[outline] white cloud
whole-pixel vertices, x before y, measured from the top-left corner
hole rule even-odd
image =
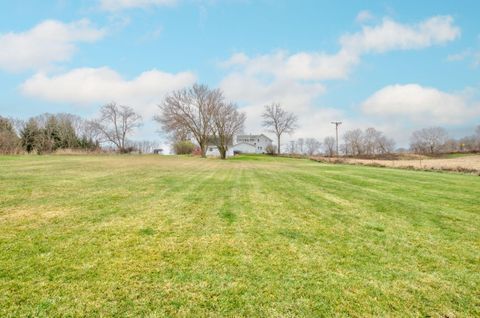
[[[221,81],[220,87],[225,93],[228,98],[239,102],[243,105],[248,105],[263,106],[274,101],[283,103],[287,109],[291,110],[300,111],[307,109],[312,103],[315,98],[322,94],[325,90],[324,86],[319,83],[300,83],[293,80],[283,79],[277,79],[273,81],[265,81],[256,77],[251,76],[239,73],[232,73]]]
[[[266,81],[259,78],[242,73],[232,73],[222,80],[219,87],[224,91],[227,98],[238,102],[243,106],[243,110],[247,112],[247,127],[250,129],[258,129],[260,125],[260,117],[263,110],[263,106],[269,104],[274,101],[282,103],[288,110],[297,112],[305,110],[317,96],[324,92],[323,85],[314,83],[310,85],[298,83],[292,80],[279,79],[272,81]]]
[[[235,53],[231,58],[226,61],[221,63],[221,66],[240,71],[251,76],[274,76],[279,78],[299,80],[315,80],[338,79],[345,79],[351,66],[358,62],[358,57],[343,50],[333,55],[322,53],[313,53],[301,52],[289,55],[286,51],[279,51],[274,53],[262,55],[251,58],[243,53]]]
[[[451,54],[447,56],[447,61],[452,62],[458,61],[462,61],[466,59],[468,57],[472,55],[472,51],[470,50],[465,50],[459,53]]]
[[[384,17],[382,24],[373,27],[369,26],[363,26],[362,31],[349,35],[345,35],[341,37],[340,42],[343,48],[351,52],[355,52],[359,54],[372,52],[381,53],[393,50],[420,49],[454,40],[460,36],[460,29],[453,24],[453,18],[450,16],[434,16],[420,23],[412,25],[407,25],[399,23]]]
[[[333,54],[322,52],[300,52],[292,54],[282,51],[251,57],[243,53],[236,53],[229,59],[221,64],[225,67],[232,67],[237,70],[241,69],[244,73],[252,75],[265,75],[298,80],[316,80],[343,79],[347,78],[350,71],[360,60],[362,55],[368,53],[382,53],[394,50],[419,49],[439,44],[446,43],[455,39],[460,35],[460,29],[453,24],[453,18],[449,16],[436,16],[417,24],[409,25],[396,22],[390,19],[384,19],[380,25],[371,27],[365,25],[360,32],[345,35],[340,38],[340,48],[338,52]]]
[[[460,94],[452,94],[444,92],[434,88],[424,87],[417,84],[408,84],[404,85],[392,85],[384,87],[375,93],[361,104],[362,109],[366,114],[379,116],[393,120],[407,119],[417,123],[426,124],[430,123],[437,124],[456,124],[461,123],[470,118],[480,115],[480,104],[469,102],[467,97]]]
[[[355,20],[359,23],[364,23],[373,19],[374,17],[372,13],[370,11],[366,10],[361,10],[357,15]]]
[[[480,64],[480,51],[475,51],[471,49],[467,49],[463,51],[458,53],[448,55],[447,57],[447,61],[452,62],[464,61],[465,60],[471,61],[471,65],[473,68],[477,68]]]
[[[480,51],[475,53],[474,52],[473,59],[474,59],[473,64],[474,67],[479,67],[480,65]]]
[[[72,70],[64,74],[50,76],[43,73],[38,73],[22,84],[21,89],[23,94],[49,101],[70,103],[82,105],[101,104],[113,101],[129,105],[145,115],[152,115],[156,109],[156,105],[161,102],[165,94],[172,90],[179,89],[194,83],[196,79],[195,75],[189,72],[185,72],[173,74],[154,70],[144,72],[135,78],[127,80],[113,70],[107,67],[100,68],[81,68]]]
[[[176,4],[178,0],[100,0],[100,7],[105,10],[110,11],[117,11],[126,9],[141,8],[145,8],[155,6],[167,6]]]
[[[19,33],[9,32],[11,33],[0,34],[0,69],[14,72],[32,69],[36,70],[50,68],[53,63],[64,62],[69,60],[75,52],[77,43],[86,42],[95,42],[104,36],[105,31],[94,27],[87,18],[67,24],[53,20],[44,21],[28,31]]]
[[[459,36],[460,32],[450,16],[436,16],[415,24],[402,24],[386,18],[377,26],[363,26],[361,31],[343,36],[339,39],[340,47],[338,51],[332,54],[321,52],[299,52],[291,54],[284,51],[278,51],[253,57],[241,52],[234,54],[220,65],[229,72],[220,85],[228,98],[240,102],[248,116],[247,128],[253,131],[261,129],[261,115],[264,105],[274,102],[279,102],[288,110],[299,115],[300,127],[295,136],[320,138],[331,134],[330,120],[343,120],[345,129],[350,129],[358,127],[365,128],[374,124],[378,128],[393,131],[388,127],[398,127],[384,120],[380,122],[375,117],[369,118],[365,116],[350,121],[347,115],[334,107],[318,105],[319,97],[327,90],[323,81],[346,79],[352,70],[361,60],[362,55],[396,50],[419,49],[452,41]]]

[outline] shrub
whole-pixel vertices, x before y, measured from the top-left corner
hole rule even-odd
[[[266,152],[266,154],[271,155],[276,155],[276,147],[272,145],[268,145],[265,150]]]
[[[173,144],[173,149],[175,154],[179,155],[192,154],[195,149],[195,145],[190,141],[184,140],[186,141],[178,141]]]

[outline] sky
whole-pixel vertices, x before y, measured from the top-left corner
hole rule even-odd
[[[276,102],[299,117],[299,129],[286,139],[314,137],[320,140],[335,133],[332,121],[343,121],[339,131],[361,128],[375,127],[396,140],[398,146],[407,146],[410,135],[415,129],[437,126],[445,127],[452,138],[471,135],[480,118],[480,1],[472,0],[456,1],[405,1],[235,0],[26,0],[13,1],[0,0],[0,115],[23,119],[43,113],[68,112],[88,118],[94,117],[102,105],[112,101],[132,107],[143,116],[144,124],[134,135],[133,139],[163,140],[153,119],[165,95],[174,90],[199,83],[222,89],[227,99],[238,104],[240,109],[247,113],[246,133],[266,133],[261,124],[261,114],[265,105]]]

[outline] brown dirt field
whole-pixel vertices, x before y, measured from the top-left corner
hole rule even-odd
[[[387,167],[402,168],[428,169],[468,172],[473,172],[475,171],[480,172],[480,155],[471,155],[469,156],[454,158],[433,158],[425,159],[420,157],[419,159],[397,160],[364,159],[348,158],[326,158],[324,157],[311,159],[330,162],[335,162],[351,164],[374,165],[378,165]]]

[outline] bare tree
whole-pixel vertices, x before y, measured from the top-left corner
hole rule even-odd
[[[379,139],[381,138],[382,134],[374,128],[371,127],[366,129],[364,134],[363,137],[363,146],[364,150],[367,155],[372,155],[376,154]]]
[[[395,141],[392,139],[386,137],[383,133],[371,127],[366,129],[364,133],[362,138],[363,142],[362,148],[364,153],[368,155],[386,154],[394,151]]]
[[[475,133],[475,141],[476,139],[475,146],[473,148],[478,151],[480,151],[480,126],[479,124],[476,128]]]
[[[173,134],[181,132],[189,132],[197,142],[200,147],[202,157],[206,157],[206,153],[209,140],[213,132],[212,130],[213,116],[219,104],[223,103],[223,96],[220,90],[210,90],[207,86],[195,84],[190,88],[174,91],[166,97],[163,103],[159,107],[161,113],[154,118],[161,124],[163,130],[168,133]]]
[[[376,153],[383,154],[389,154],[393,152],[394,152],[395,147],[395,143],[396,144],[394,140],[390,138],[388,138],[382,135],[381,135],[377,138],[376,143]]]
[[[263,126],[276,135],[277,139],[277,153],[280,154],[281,150],[281,136],[285,133],[290,134],[294,132],[297,127],[297,123],[298,119],[293,113],[290,113],[282,109],[281,105],[277,103],[272,103],[271,105],[267,105],[262,115],[263,121]]]
[[[305,141],[307,155],[312,156],[316,154],[320,150],[321,144],[317,139],[313,138],[307,138]]]
[[[332,157],[335,153],[336,141],[335,137],[329,136],[324,138],[324,142],[323,143],[325,152],[327,155],[328,156]]]
[[[303,154],[304,154],[305,150],[304,152],[305,144],[305,140],[302,138],[298,138],[296,144],[298,153]]]
[[[132,108],[128,106],[118,105],[113,102],[103,106],[100,110],[100,117],[92,121],[90,127],[95,130],[102,139],[102,141],[108,142],[112,144],[121,152],[126,152],[127,138],[129,134],[133,132],[133,130],[141,125],[142,121],[141,116],[135,112]]]
[[[457,143],[457,147],[459,147],[453,151],[472,151],[479,150],[480,148],[480,138],[480,134],[479,137],[474,136],[470,136],[464,137],[458,140]]]
[[[345,133],[343,137],[345,144],[346,155],[350,155],[349,154],[354,156],[359,155],[363,153],[363,132],[359,129],[356,129],[345,132]]]
[[[216,108],[213,117],[213,134],[215,142],[219,150],[222,159],[226,159],[226,154],[229,148],[233,143],[234,134],[235,135],[243,131],[246,115],[238,111],[236,105],[232,103],[220,103]]]
[[[297,149],[296,142],[295,140],[291,140],[288,144],[287,149],[287,153],[291,154],[295,154]]]
[[[416,152],[423,153],[427,153],[434,154],[439,152],[447,140],[448,136],[446,130],[440,127],[432,127],[430,128],[426,128],[413,132],[411,137],[410,144],[411,149]]]

